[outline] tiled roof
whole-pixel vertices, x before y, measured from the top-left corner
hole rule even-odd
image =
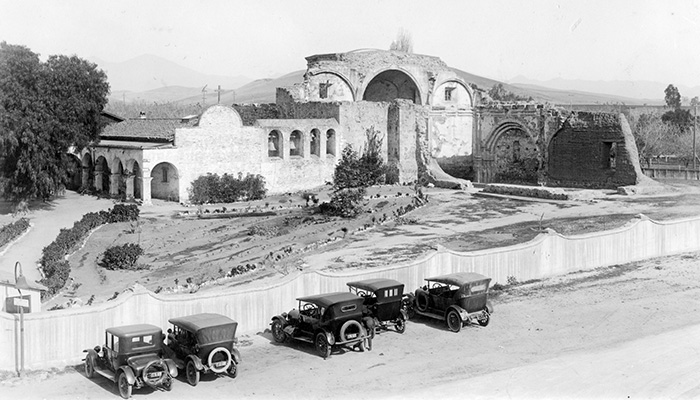
[[[162,141],[173,141],[176,128],[190,127],[195,126],[197,119],[193,120],[171,119],[132,119],[106,126],[100,137],[104,139],[110,139],[123,138],[128,139],[132,138],[137,139],[146,139]]]

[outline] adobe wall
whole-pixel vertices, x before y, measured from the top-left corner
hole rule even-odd
[[[552,138],[548,147],[547,185],[593,188],[615,188],[622,186],[637,184],[643,175],[639,162],[637,150],[631,131],[624,115],[620,114],[593,112],[575,112],[570,115],[561,128]]]
[[[280,132],[282,142],[287,143],[293,130],[299,130],[302,134],[303,145],[307,150],[310,146],[310,133],[314,128],[324,133],[331,129],[337,132],[338,126],[334,119],[306,120],[258,120],[255,126],[243,126],[241,118],[233,108],[215,105],[204,112],[197,127],[176,129],[174,147],[166,149],[144,149],[144,168],[151,169],[161,162],[168,162],[178,170],[180,201],[186,201],[188,197],[187,190],[195,179],[208,173],[225,174],[262,174],[265,178],[269,194],[300,190],[315,186],[319,186],[331,179],[338,153],[337,144],[334,156],[312,157],[307,151],[303,156],[290,157],[288,151],[277,157],[268,157],[268,135],[274,128]]]

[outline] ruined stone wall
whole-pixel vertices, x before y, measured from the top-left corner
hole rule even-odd
[[[547,174],[547,185],[595,188],[614,188],[638,183],[642,175],[635,143],[625,117],[621,114],[582,112],[575,112],[564,122],[563,126],[551,139],[548,149],[549,160]]]
[[[477,107],[474,125],[474,137],[473,150],[476,180],[483,183],[495,182],[496,177],[499,173],[513,164],[514,159],[513,155],[516,141],[522,156],[536,157],[537,181],[543,181],[547,163],[547,144],[549,140],[557,131],[562,124],[560,110],[552,108],[546,108],[542,105],[530,104],[506,104],[496,103]]]
[[[388,149],[387,145],[388,141],[388,112],[390,103],[382,102],[362,102],[344,102],[340,103],[340,117],[339,122],[340,130],[343,132],[342,137],[341,149],[347,144],[351,144],[353,148],[359,152],[363,149],[366,141],[366,131],[372,127],[381,134],[378,136],[383,137],[382,144],[382,155],[387,162]]]
[[[415,182],[419,176],[419,163],[424,162],[426,154],[419,156],[419,152],[425,151],[426,145],[421,146],[420,142],[427,143],[427,118],[429,111],[429,107],[416,105],[409,101],[403,100],[396,100],[390,104],[388,112],[388,140],[387,144],[388,158],[387,162],[392,172],[392,181],[402,183]]]
[[[233,108],[237,111],[241,118],[243,125],[248,126],[253,126],[258,119],[276,119],[280,118],[280,108],[275,104],[234,104]]]

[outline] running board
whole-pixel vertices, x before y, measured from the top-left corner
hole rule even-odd
[[[98,368],[99,367],[95,367],[95,372],[108,379],[115,381],[115,373],[110,370]]]

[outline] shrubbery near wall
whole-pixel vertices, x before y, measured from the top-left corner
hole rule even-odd
[[[71,267],[65,257],[77,248],[92,230],[103,224],[133,221],[137,220],[139,216],[139,208],[135,205],[115,205],[111,210],[87,213],[69,229],[61,229],[57,238],[42,251],[42,257],[40,261],[44,277],[40,282],[50,290],[42,293],[42,297],[52,296],[62,289],[69,277]]]
[[[219,203],[230,203],[240,201],[258,200],[266,197],[265,181],[263,176],[259,175],[247,174],[244,178],[241,172],[237,178],[229,174],[225,174],[221,177],[217,174],[213,174],[209,173],[196,179],[188,190],[190,201],[194,204]]]
[[[515,186],[490,184],[483,189],[483,192],[488,193],[519,196],[526,197],[530,197],[555,200],[568,200],[569,196],[560,189],[537,187]]]
[[[4,226],[0,230],[0,248],[7,244],[24,233],[30,226],[28,218],[20,218],[20,219]]]

